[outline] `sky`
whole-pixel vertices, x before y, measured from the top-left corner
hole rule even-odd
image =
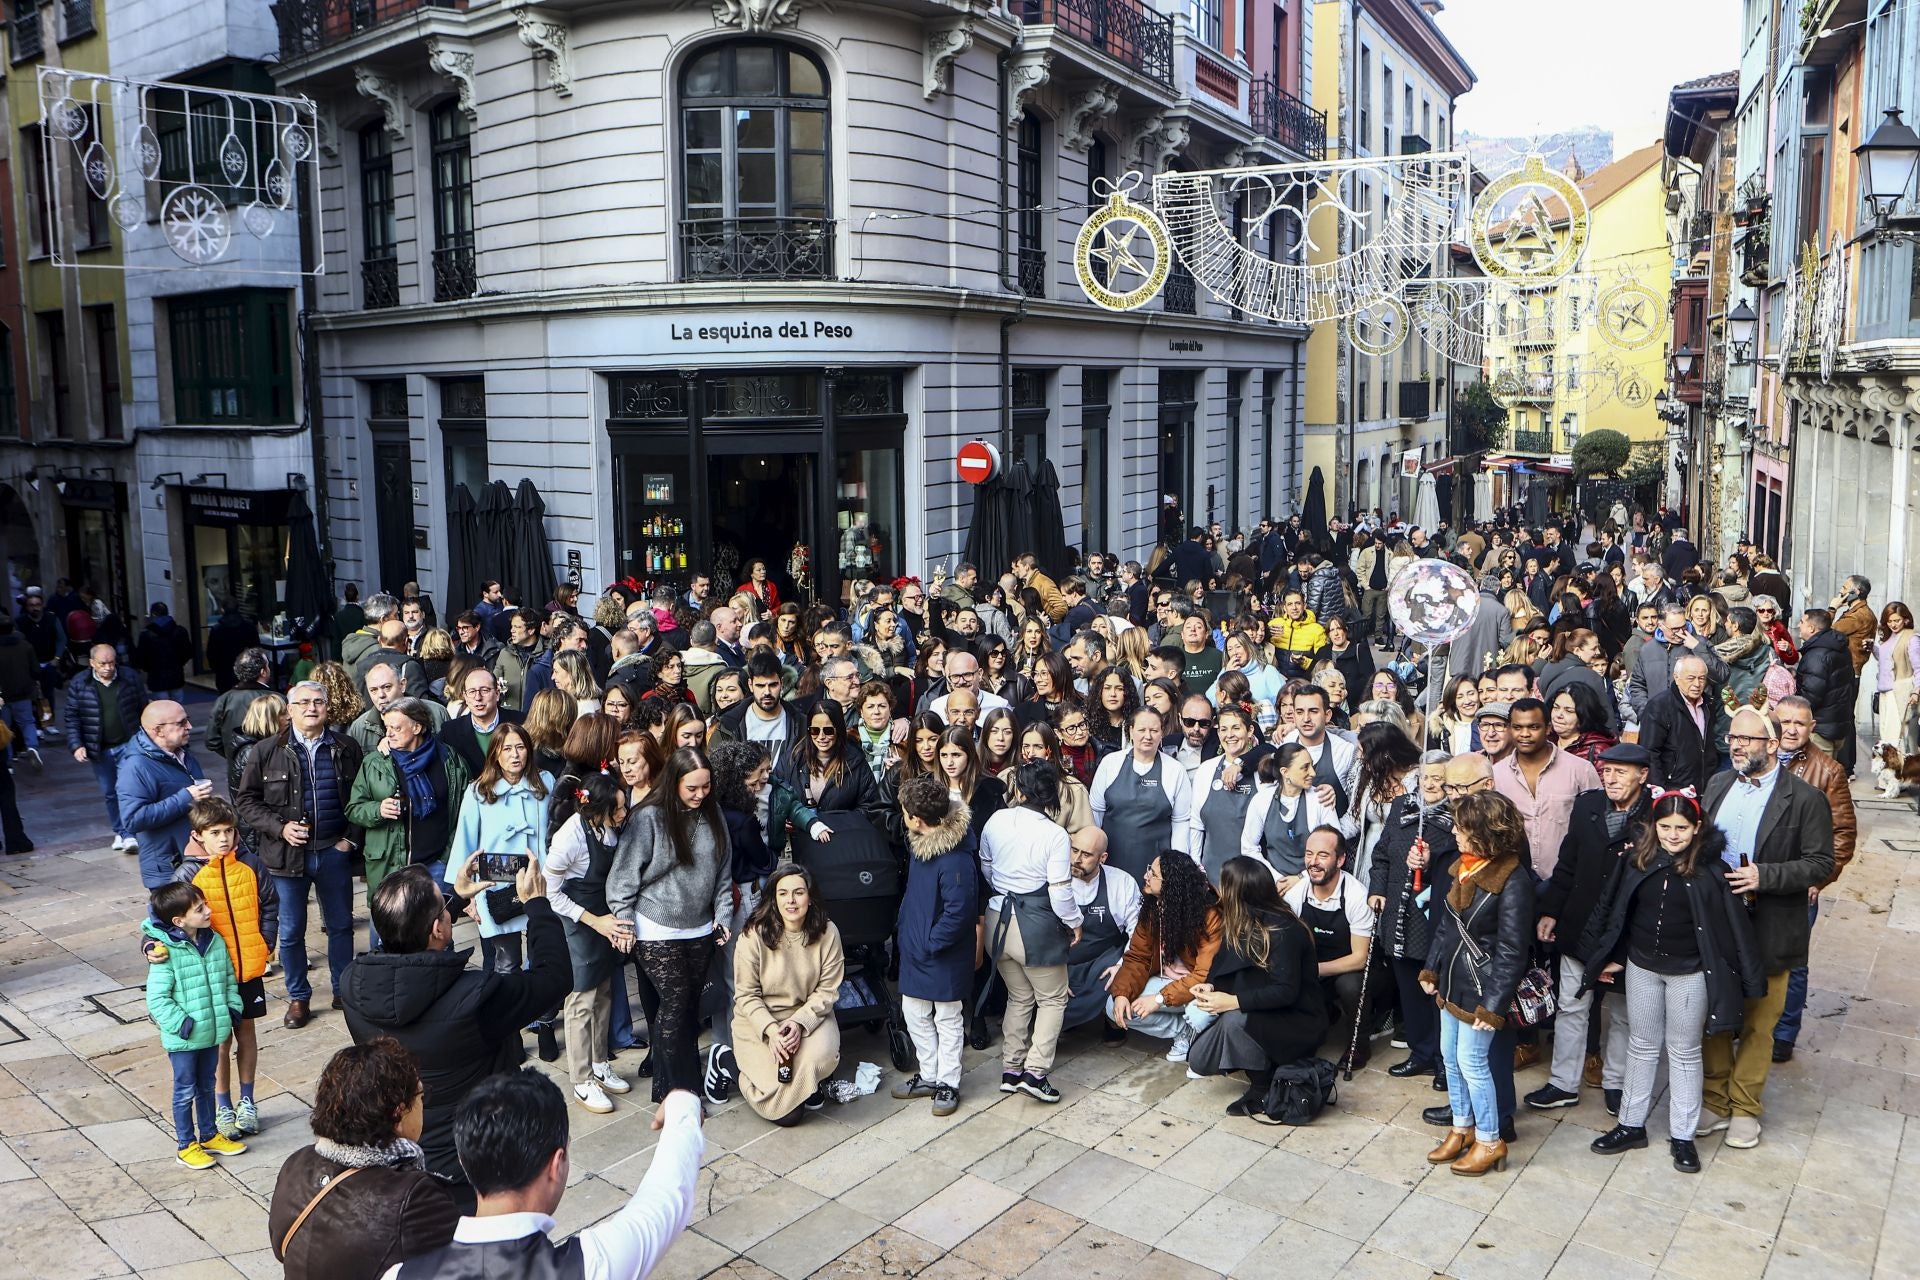
[[[1458,103],[1457,124],[1461,130],[1490,136],[1529,135],[1594,124],[1614,132],[1616,157],[1660,138],[1668,92],[1676,83],[1737,67],[1740,54],[1740,0],[1449,0],[1436,21],[1478,76],[1477,85]]]

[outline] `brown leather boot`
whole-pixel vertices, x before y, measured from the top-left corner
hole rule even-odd
[[[1465,1155],[1473,1144],[1474,1131],[1470,1129],[1456,1129],[1450,1130],[1439,1146],[1429,1153],[1426,1157],[1429,1163],[1438,1165],[1451,1163]]]
[[[291,1000],[283,1019],[283,1026],[292,1029],[298,1029],[304,1027],[309,1020],[309,1002],[305,1000]]]
[[[1476,1140],[1466,1154],[1451,1163],[1451,1171],[1459,1176],[1477,1177],[1482,1176],[1490,1170],[1504,1170],[1507,1160],[1507,1146],[1505,1142],[1481,1143]]]

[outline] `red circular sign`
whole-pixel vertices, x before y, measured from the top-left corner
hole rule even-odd
[[[998,474],[1000,467],[1000,455],[996,446],[984,440],[976,439],[962,445],[957,454],[956,467],[960,478],[974,484],[980,484]]]

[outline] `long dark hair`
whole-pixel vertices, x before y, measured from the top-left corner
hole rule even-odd
[[[1269,958],[1269,926],[1277,922],[1299,924],[1297,918],[1278,893],[1272,870],[1267,864],[1251,857],[1235,856],[1221,867],[1219,898],[1224,946],[1228,946],[1257,965],[1265,968]]]
[[[915,714],[910,721],[898,770],[901,781],[909,778],[937,773],[938,769],[936,745],[935,762],[931,769],[921,764],[917,750],[917,739],[922,732],[931,732],[937,740],[946,731],[945,721],[936,713],[929,710]]]
[[[1132,681],[1122,669],[1110,666],[1102,671],[1089,691],[1086,701],[1086,710],[1091,724],[1100,731],[1096,736],[1106,738],[1112,730],[1114,713],[1105,706],[1103,696],[1108,680],[1117,680],[1124,691],[1123,702],[1117,713],[1123,743],[1134,714],[1142,704]]]
[[[1564,695],[1571,700],[1576,717],[1576,730],[1582,733],[1604,733],[1606,729],[1606,712],[1598,696],[1589,685],[1577,682],[1567,684],[1556,690],[1548,706],[1550,724],[1551,702]]]
[[[962,726],[956,725],[946,729],[941,735],[936,750],[937,777],[947,781],[950,788],[959,790],[963,800],[970,802],[983,774],[980,750],[976,745],[971,731]],[[966,768],[957,783],[946,777],[944,765],[939,762],[939,753],[950,746],[963,750],[966,757]]]
[[[598,822],[607,827],[615,826],[615,815],[625,795],[625,788],[620,779],[609,774],[594,772],[583,778],[569,776],[557,784],[549,806],[548,841],[577,813],[587,826]]]
[[[1196,955],[1205,935],[1209,912],[1216,907],[1216,894],[1202,867],[1183,851],[1163,850],[1159,857],[1161,892],[1148,898],[1156,914],[1161,965],[1177,960],[1188,964]]]
[[[1664,852],[1654,825],[1661,818],[1678,815],[1695,824],[1696,832],[1689,847],[1673,858],[1675,873],[1684,879],[1692,877],[1698,867],[1704,864],[1710,867],[1724,865],[1722,856],[1726,846],[1725,834],[1714,824],[1705,822],[1698,799],[1672,792],[1654,802],[1642,825],[1632,858],[1634,868],[1645,871]]]
[[[807,945],[817,943],[824,935],[830,923],[828,915],[819,897],[813,877],[807,869],[789,861],[777,867],[767,878],[760,899],[745,925],[748,931],[757,932],[763,945],[769,948],[777,948],[785,931],[785,923],[779,911],[775,891],[782,879],[797,877],[803,881],[809,895],[809,907],[802,923],[802,931]]]
[[[1361,728],[1356,736],[1361,759],[1361,767],[1356,788],[1359,795],[1388,804],[1402,790],[1401,779],[1419,763],[1419,748],[1402,730],[1387,721],[1376,721]]]
[[[711,771],[711,764],[704,752],[694,748],[681,748],[670,754],[658,780],[642,805],[660,809],[679,866],[693,865],[692,828],[695,822],[703,823],[707,828],[723,860],[727,857],[728,842],[718,803],[712,791],[699,809],[689,809],[681,802],[678,786],[689,773],[702,770]]]
[[[844,715],[838,703],[823,696],[803,719],[801,738],[789,750],[799,778],[808,779],[817,772],[830,783],[838,783],[845,773],[848,733]],[[823,765],[819,760],[813,744],[812,719],[816,716],[827,716],[834,731],[833,748]]]

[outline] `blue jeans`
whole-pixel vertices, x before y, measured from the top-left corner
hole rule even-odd
[[[626,964],[618,965],[611,981],[611,1003],[609,1025],[609,1053],[616,1052],[632,1047],[637,1043],[626,979]]]
[[[1774,1041],[1791,1046],[1796,1043],[1800,1030],[1809,987],[1808,969],[1803,966],[1790,971],[1784,1008],[1773,1030]],[[1809,930],[1817,920],[1819,909],[1817,897],[1808,906]]]
[[[1446,1064],[1449,1099],[1456,1128],[1474,1127],[1478,1141],[1490,1143],[1500,1139],[1500,1120],[1489,1056],[1495,1032],[1478,1030],[1443,1008],[1440,1013],[1440,1033],[1441,1051]]]
[[[37,750],[39,743],[39,735],[35,711],[31,701],[17,700],[6,703],[4,709],[4,720],[14,733],[16,751]]]
[[[173,1073],[172,1106],[178,1147],[184,1148],[198,1140],[211,1138],[216,1135],[215,1118],[216,1109],[215,1086],[220,1046],[168,1053]],[[197,1106],[198,1132],[195,1126]]]
[[[1128,1024],[1129,1029],[1154,1038],[1174,1040],[1183,1028],[1191,1035],[1196,1035],[1212,1023],[1218,1015],[1205,1012],[1190,1002],[1180,1007],[1163,1007],[1144,1017],[1131,1018]],[[1147,980],[1141,995],[1156,995],[1170,983],[1168,979],[1156,975]],[[1112,1001],[1110,997],[1108,1007],[1111,1018]]]
[[[318,892],[333,992],[340,993],[342,977],[353,956],[352,921],[353,877],[347,851],[329,848],[307,854],[304,876],[274,876],[279,897],[279,948],[289,1000],[309,1001],[313,993],[308,977],[309,965],[305,942],[309,887]]]
[[[117,778],[119,759],[119,748],[106,748],[98,752],[89,750],[88,759],[103,797],[110,825],[117,837],[129,838],[130,834],[127,830],[121,816],[117,795]]]

